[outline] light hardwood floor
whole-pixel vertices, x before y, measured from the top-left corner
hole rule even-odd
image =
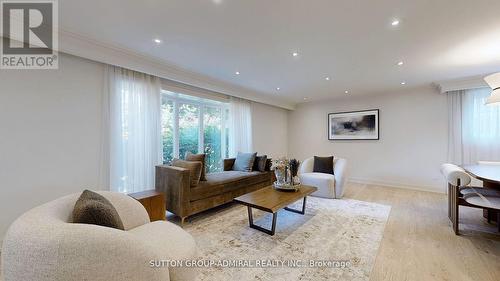
[[[375,264],[370,277],[371,281],[386,280],[404,281],[409,280],[451,280],[455,281],[466,280],[500,281],[500,235],[496,231],[496,226],[487,225],[483,218],[481,210],[469,208],[460,208],[461,219],[461,236],[454,235],[447,216],[447,200],[446,195],[442,194],[368,185],[350,183],[345,193],[345,198],[390,205],[392,209],[386,226]]]

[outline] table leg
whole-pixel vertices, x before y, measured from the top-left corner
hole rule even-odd
[[[254,224],[253,222],[253,218],[252,209],[250,206],[247,206],[249,222],[249,226],[254,229],[261,231],[272,236],[275,234],[276,225],[277,217],[277,212],[275,213],[273,213],[272,225],[270,230]]]
[[[304,215],[305,214],[306,202],[306,198],[307,196],[303,198],[302,210],[298,210],[291,208],[287,207],[283,208],[288,211]]]
[[[500,213],[500,212],[491,210],[483,209],[483,217],[487,219],[489,224],[491,221],[499,223],[500,224],[499,220],[498,222],[498,217]],[[497,184],[485,181],[483,181],[483,187],[488,188],[496,189],[499,190],[500,188],[500,186]]]

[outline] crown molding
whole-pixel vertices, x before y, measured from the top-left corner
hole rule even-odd
[[[446,93],[446,92],[462,90],[479,88],[488,87],[487,83],[483,80],[484,76],[482,75],[480,76],[476,76],[457,79],[443,81],[432,83],[437,87],[441,93]]]
[[[59,30],[59,51],[64,53],[107,64],[118,66],[160,77],[165,79],[214,92],[226,95],[233,96],[290,110],[294,110],[296,105],[295,103],[278,98],[272,97],[268,95],[224,82],[187,70],[175,65],[141,53],[127,49],[103,43],[84,36],[60,29]]]

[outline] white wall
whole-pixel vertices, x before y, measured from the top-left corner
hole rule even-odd
[[[19,215],[33,207],[61,196],[80,191],[85,188],[95,189],[98,182],[100,135],[101,96],[103,87],[103,65],[75,57],[61,54],[59,70],[0,70],[0,242],[9,226]]]
[[[38,71],[0,70],[0,242],[3,238],[9,225],[24,212],[36,206],[65,195],[81,191],[86,188],[97,189],[99,178],[99,172],[101,133],[101,99],[103,88],[104,65],[100,63],[60,53],[60,64],[58,70]],[[259,103],[252,102],[253,142],[255,150],[273,157],[285,156],[287,152],[287,110]]]
[[[342,100],[333,100],[302,104],[289,114],[288,126],[289,138],[289,156],[301,159],[315,155],[334,155],[348,159],[351,179],[362,182],[416,188],[444,192],[444,184],[439,171],[440,164],[446,162],[447,146],[447,110],[446,97],[430,86],[383,95],[346,98]],[[327,135],[327,113],[350,111],[380,108],[380,140],[366,141],[329,141]]]
[[[288,151],[288,110],[276,107],[255,102],[252,102],[252,124],[253,146],[254,150],[260,155],[266,154],[270,157],[275,158],[286,156]]]

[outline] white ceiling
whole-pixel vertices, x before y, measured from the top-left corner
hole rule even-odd
[[[500,1],[494,0],[274,0],[149,0],[142,1],[123,0],[59,0],[59,20],[61,29],[104,44],[130,50],[225,85],[246,89],[258,95],[294,103],[303,102],[304,97],[314,100],[347,95],[343,92],[349,89],[349,95],[360,95],[394,91],[401,88],[418,86],[436,81],[480,75],[500,70]],[[396,28],[390,24],[396,18],[401,21]],[[163,42],[158,45],[152,41],[159,37]],[[397,67],[397,62],[403,60],[405,65]],[[295,50],[300,54],[296,57],[291,56]],[[330,82],[324,79],[331,76]]]

